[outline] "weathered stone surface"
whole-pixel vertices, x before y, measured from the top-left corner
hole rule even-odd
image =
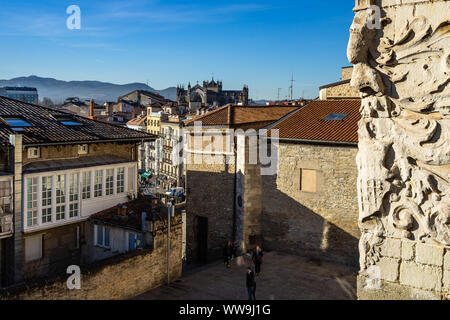
[[[424,265],[420,265],[415,263],[409,262],[402,262],[400,269],[400,284],[411,286],[417,288],[426,290],[441,291],[442,269],[435,267]]]
[[[440,267],[444,264],[443,263],[444,249],[439,247],[427,245],[425,245],[421,243],[417,243],[416,248],[416,260],[418,263],[437,266]]]
[[[402,243],[400,239],[386,238],[384,242],[382,243],[381,248],[381,255],[384,257],[399,258],[401,257],[401,253]]]
[[[278,151],[279,158],[277,175],[262,177],[263,223],[264,247],[271,250],[284,250],[296,254],[313,257],[318,259],[336,261],[357,266],[358,262],[358,239],[360,235],[357,218],[358,206],[357,202],[356,179],[357,171],[355,160],[357,149],[352,147],[328,146],[320,146],[286,143],[280,143]],[[316,170],[316,192],[306,192],[301,190],[300,183],[300,173],[302,169]]]
[[[450,270],[444,270],[443,281],[444,288],[446,289],[447,293],[449,293],[450,291]]]
[[[406,286],[391,282],[381,280],[381,285],[379,289],[368,289],[366,285],[368,278],[363,276],[358,276],[357,281],[357,285],[358,299],[363,300],[440,300],[441,296],[439,293],[428,291]]]
[[[397,281],[399,277],[399,260],[395,259],[387,258],[383,257],[383,259],[382,257],[377,265],[380,269],[381,279],[393,282]]]
[[[415,254],[415,247],[416,243],[412,241],[409,241],[406,240],[402,241],[402,260],[409,261],[414,260]]]
[[[355,18],[351,27],[348,49],[348,59],[354,66],[351,85],[359,90],[363,99],[361,111],[363,117],[359,126],[359,152],[357,158],[358,171],[359,222],[362,232],[360,243],[360,268],[364,270],[377,263],[381,256],[395,254],[386,238],[394,238],[416,242],[414,263],[414,247],[404,242],[400,272],[400,284],[428,290],[441,291],[442,271],[444,248],[450,248],[450,186],[448,178],[450,171],[450,83],[449,78],[450,60],[450,1],[394,0],[356,0]],[[380,17],[373,16],[371,10],[367,10],[372,4],[383,8]]]
[[[446,270],[450,270],[450,250],[447,250],[447,251],[444,257],[444,269]]]

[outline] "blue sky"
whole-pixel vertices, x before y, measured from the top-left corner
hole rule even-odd
[[[254,99],[272,99],[277,97],[277,88],[282,88],[281,97],[288,95],[289,80],[294,72],[294,97],[318,97],[318,86],[339,80],[341,67],[349,65],[345,55],[350,27],[353,17],[354,0],[281,0],[277,1],[259,0],[174,1],[138,0],[117,1],[83,0],[32,0],[3,0],[0,9],[0,79],[8,79],[21,76],[35,75],[66,80],[96,80],[121,84],[133,82],[142,82],[158,89],[210,79],[213,73],[215,78],[223,81],[224,89],[240,89],[245,84],[249,85],[250,97]],[[66,10],[69,5],[78,5],[81,10],[81,30],[68,30],[66,26],[67,15]]]

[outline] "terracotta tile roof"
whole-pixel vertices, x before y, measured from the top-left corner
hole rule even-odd
[[[315,100],[272,127],[271,130],[278,129],[280,138],[290,139],[307,140],[334,142],[343,142],[358,143],[358,123],[361,118],[359,110],[361,105],[361,100],[351,100]],[[323,120],[331,113],[340,114],[349,114],[342,120]]]
[[[138,141],[145,140],[149,141],[155,139],[155,136],[144,132],[140,132],[132,129],[94,120],[69,113],[56,110],[3,97],[0,97],[0,144],[7,144],[9,141],[9,136],[13,134],[23,134],[23,145],[63,144],[68,143],[84,143],[106,141]],[[30,125],[19,129],[15,129],[3,121],[8,118],[17,118],[27,121]],[[63,124],[62,121],[69,121],[70,123]],[[76,126],[72,123],[78,123]]]
[[[193,118],[187,121],[186,122],[186,126],[193,126],[196,121],[201,121],[203,126],[239,126],[256,123],[265,123],[269,124],[285,116],[291,112],[292,112],[299,108],[295,106],[242,106],[228,105]]]
[[[147,117],[145,116],[139,116],[133,119],[132,119],[125,124],[129,125],[140,126],[145,127],[147,123]]]

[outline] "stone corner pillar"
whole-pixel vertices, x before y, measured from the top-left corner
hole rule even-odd
[[[425,1],[415,0],[357,0],[348,48],[348,59],[354,66],[351,85],[360,91],[363,100],[361,109],[362,119],[359,124],[358,184],[359,222],[362,235],[359,243],[360,259],[360,271],[358,279],[358,299],[448,299],[450,290],[450,174],[450,1],[442,0]]]

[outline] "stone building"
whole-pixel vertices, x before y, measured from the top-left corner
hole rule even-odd
[[[188,259],[205,262],[209,259],[221,257],[223,245],[229,240],[238,242],[241,249],[245,250],[248,244],[244,239],[244,226],[250,222],[245,217],[249,215],[244,213],[243,202],[245,197],[252,196],[250,187],[244,190],[242,186],[249,171],[254,169],[245,156],[249,149],[251,142],[248,137],[238,134],[239,131],[251,129],[257,130],[269,125],[297,109],[297,107],[285,106],[239,106],[229,105],[204,114],[185,122],[186,141],[185,150],[186,172],[186,210],[187,248]],[[251,206],[246,206],[246,210],[252,210]]]
[[[202,87],[198,84],[192,87],[190,83],[188,85],[187,90],[182,86],[177,87],[177,103],[180,105],[187,105],[190,111],[194,111],[202,107],[212,106],[216,107],[231,104],[248,105],[249,100],[248,97],[248,87],[244,86],[242,91],[232,91],[222,90],[222,82],[213,80],[209,81],[204,81]]]
[[[343,67],[341,73],[341,81],[329,84],[319,87],[319,96],[320,100],[335,99],[360,99],[359,91],[354,88],[350,85],[351,75],[352,75],[353,67]]]
[[[449,79],[450,17],[450,1],[440,0],[433,1],[417,0],[356,0],[355,17],[351,27],[347,55],[354,68],[351,83],[363,96],[361,113],[363,117],[359,125],[358,182],[359,220],[362,235],[359,246],[360,258],[360,271],[358,281],[358,298],[363,299],[450,299],[450,187],[449,183],[450,163]],[[374,21],[368,7],[377,4],[382,18]]]
[[[12,195],[14,225],[13,236],[2,240],[2,254],[1,258],[2,272],[6,273],[5,285],[53,274],[64,273],[68,265],[80,263],[81,252],[85,243],[85,222],[91,214],[127,201],[137,193],[137,147],[139,143],[156,139],[153,135],[38,106],[0,97],[0,143],[2,151],[0,167],[11,177],[13,182]]]
[[[75,98],[67,98],[62,106],[58,109],[61,111],[66,112],[85,117],[90,117],[90,109],[91,101],[88,100],[80,101],[79,98],[73,97]],[[102,115],[107,110],[105,106],[94,103],[94,115],[97,116]]]
[[[277,137],[272,142],[276,156],[273,161],[277,162],[277,170],[272,174],[261,176],[257,171],[250,178],[258,182],[251,187],[259,186],[260,203],[258,212],[254,213],[262,225],[259,229],[259,241],[266,250],[277,250],[310,257],[319,260],[326,260],[346,264],[356,269],[358,262],[358,241],[360,234],[357,221],[358,213],[358,206],[356,185],[357,179],[356,155],[358,151],[357,146],[357,130],[361,100],[334,100],[314,101],[269,127],[269,138],[276,129]],[[244,207],[249,203],[244,198]]]

